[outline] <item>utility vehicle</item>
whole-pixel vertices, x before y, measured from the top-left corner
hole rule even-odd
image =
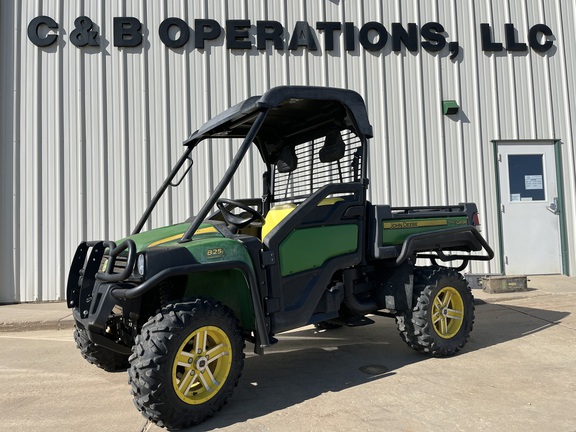
[[[108,371],[127,369],[135,404],[148,419],[173,430],[197,424],[220,409],[232,393],[243,368],[245,342],[252,343],[257,354],[276,342],[275,334],[312,323],[322,328],[371,324],[370,313],[395,316],[401,337],[412,349],[440,357],[453,355],[465,345],[474,324],[473,294],[460,272],[472,260],[490,260],[494,254],[478,230],[477,207],[472,203],[431,207],[396,208],[368,202],[368,140],[373,136],[364,101],[358,93],[343,89],[295,86],[281,86],[239,103],[206,123],[183,143],[186,149],[130,235],[118,241],[84,241],[78,246],[70,270],[66,297],[75,319],[75,340],[85,359]],[[180,172],[189,170],[192,153],[202,146],[216,146],[235,138],[241,143],[229,166],[195,216],[185,223],[143,231],[155,205]],[[250,174],[262,179],[262,195],[242,198],[222,196],[252,147],[262,160],[263,171]],[[416,267],[419,258],[431,260],[431,266]]]

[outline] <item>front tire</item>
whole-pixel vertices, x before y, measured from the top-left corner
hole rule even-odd
[[[421,269],[415,274],[414,303],[412,310],[407,311],[397,317],[397,323],[402,339],[414,350],[427,353],[436,357],[446,357],[454,354],[464,347],[472,330],[474,321],[474,300],[470,289],[466,281],[461,274],[453,270],[439,267],[428,269]]]
[[[231,395],[241,374],[244,361],[244,341],[238,321],[231,310],[220,303],[204,299],[197,299],[192,302],[169,305],[148,320],[137,337],[130,360],[129,379],[135,404],[145,417],[161,426],[171,429],[182,429],[199,423],[219,411]]]
[[[130,365],[128,360],[129,356],[108,349],[94,343],[89,338],[87,332],[84,328],[75,325],[74,332],[74,339],[79,350],[80,350],[82,357],[90,363],[108,372],[113,372],[126,371]]]

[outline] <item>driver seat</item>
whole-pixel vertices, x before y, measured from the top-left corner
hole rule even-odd
[[[276,226],[295,209],[297,205],[293,203],[284,203],[271,208],[265,218],[265,221],[262,227],[261,232],[261,239],[263,242],[265,238],[275,226]],[[318,207],[323,206],[328,206],[344,200],[340,197],[332,197],[330,198],[324,198],[319,204],[318,202]]]
[[[272,229],[276,226],[289,214],[297,207],[295,203],[283,203],[285,204],[278,205],[270,209],[265,218],[265,221],[262,227],[261,232],[261,240],[263,241],[265,237],[269,234]]]

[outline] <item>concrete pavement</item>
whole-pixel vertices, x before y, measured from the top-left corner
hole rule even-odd
[[[432,359],[414,352],[400,340],[393,319],[374,317],[376,324],[364,327],[320,332],[309,326],[279,336],[280,342],[260,357],[252,355],[248,345],[244,372],[235,393],[221,412],[194,430],[251,431],[441,431],[576,431],[576,414],[572,408],[576,381],[576,279],[562,276],[531,277],[527,292],[489,295],[479,290],[473,291],[477,301],[475,326],[469,342],[459,355],[444,359]],[[83,361],[73,341],[70,314],[63,303],[0,306],[0,382],[0,429],[17,432],[34,430],[53,431],[161,431],[158,427],[147,422],[132,405],[126,373],[107,373]]]

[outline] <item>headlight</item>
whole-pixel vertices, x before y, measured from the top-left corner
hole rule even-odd
[[[144,276],[145,272],[145,256],[144,254],[140,254],[137,258],[136,269],[137,274],[143,276]]]

